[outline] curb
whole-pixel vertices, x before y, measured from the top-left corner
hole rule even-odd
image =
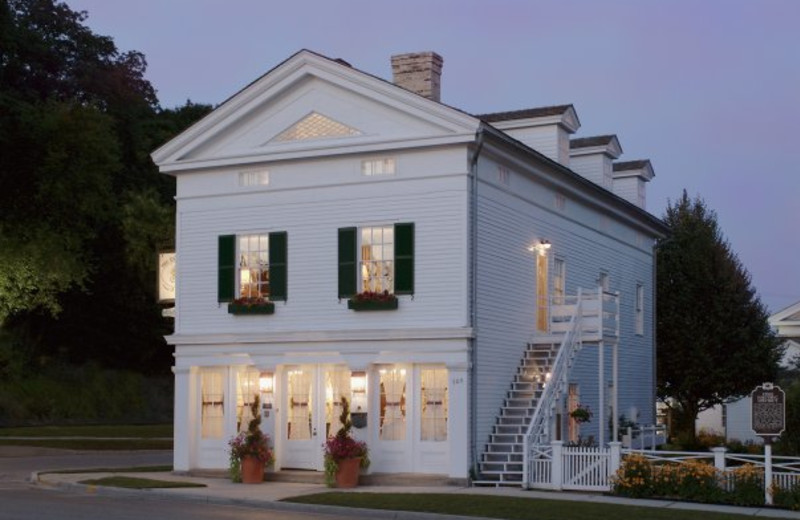
[[[151,489],[136,490],[103,486],[98,486],[68,482],[49,482],[41,477],[41,472],[35,471],[31,473],[30,482],[35,485],[99,496],[118,496],[144,498],[160,500],[174,499],[222,505],[245,505],[255,508],[276,511],[335,515],[358,518],[397,520],[498,520],[484,517],[453,515],[434,513],[355,508],[340,506],[305,504],[289,502],[234,498],[229,498],[211,495],[194,495],[184,494],[177,490]]]

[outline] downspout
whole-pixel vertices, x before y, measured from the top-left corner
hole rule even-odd
[[[469,364],[470,384],[470,429],[469,433],[472,456],[472,477],[477,477],[478,473],[477,432],[477,379],[476,375],[477,369],[477,282],[478,194],[478,159],[484,143],[484,127],[482,122],[475,136],[476,146],[471,158],[469,169],[471,178],[470,217],[470,281],[471,285],[470,296],[470,317],[469,321],[473,336],[470,340]]]

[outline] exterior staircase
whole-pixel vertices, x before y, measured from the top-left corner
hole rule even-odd
[[[560,344],[546,343],[541,344],[529,343],[509,389],[479,464],[481,477],[473,483],[477,485],[502,485],[521,486],[523,477],[525,436],[542,392]]]
[[[528,473],[525,469],[528,459],[525,451],[549,442],[553,432],[556,405],[566,390],[569,371],[584,343],[599,344],[618,341],[618,294],[604,293],[599,287],[597,291],[578,292],[577,296],[561,297],[559,303],[550,305],[550,332],[533,338],[528,345],[498,415],[488,442],[479,462],[480,475],[473,485],[510,486],[525,486]]]

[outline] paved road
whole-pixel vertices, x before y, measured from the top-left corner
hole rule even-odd
[[[111,518],[118,520],[203,520],[210,519],[253,520],[304,519],[349,520],[351,515],[340,516],[278,510],[244,504],[212,504],[199,500],[193,500],[143,493],[136,496],[81,492],[48,488],[31,484],[28,480],[32,472],[43,470],[167,465],[172,463],[172,451],[81,451],[26,447],[0,446],[0,520],[107,520]]]
[[[0,486],[0,520],[142,520],[209,520],[213,519],[248,520],[298,520],[302,519],[347,520],[352,516],[331,516],[302,512],[276,511],[245,505],[220,505],[186,500],[151,497],[102,496],[59,491],[37,488],[22,488],[4,489]]]
[[[32,471],[41,471],[61,469],[166,465],[172,465],[172,452],[168,450],[136,451],[85,451],[15,446],[0,446],[0,483],[11,482],[24,482],[29,478]]]

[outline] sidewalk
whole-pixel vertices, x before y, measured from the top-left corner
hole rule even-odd
[[[476,517],[468,517],[422,513],[356,509],[280,502],[282,499],[331,491],[323,485],[316,484],[268,481],[259,485],[234,484],[228,479],[185,476],[166,472],[134,473],[45,473],[34,472],[31,476],[31,483],[83,493],[110,495],[145,496],[150,498],[199,500],[204,502],[224,504],[245,504],[273,510],[319,513],[345,514],[353,517],[421,520],[425,519],[476,520]],[[352,490],[337,490],[347,492],[405,493],[410,494],[433,493],[447,493],[471,495],[487,495],[584,502],[607,503],[645,507],[707,511],[772,518],[787,518],[800,519],[800,512],[763,508],[753,508],[656,500],[631,499],[586,493],[537,491],[509,488],[438,486],[415,487],[411,486],[360,486]],[[168,481],[178,481],[205,484],[206,488],[190,488],[135,490],[78,484],[82,481],[112,476],[119,475]]]

